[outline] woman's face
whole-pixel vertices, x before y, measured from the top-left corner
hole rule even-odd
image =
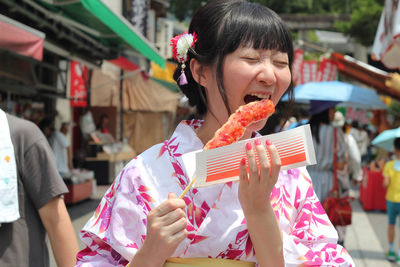
[[[223,83],[226,93],[231,111],[232,113],[239,107],[250,102],[259,100],[263,98],[271,99],[276,105],[291,83],[291,74],[289,66],[288,54],[272,50],[248,48],[249,47],[239,47],[236,51],[226,56],[223,63]],[[224,122],[228,119],[228,114],[219,93],[215,77],[214,78],[214,85],[207,90],[209,108],[215,113],[220,122]],[[250,125],[252,131],[261,129],[265,125],[266,119]]]
[[[329,121],[332,122],[333,122],[334,118],[334,116],[336,109],[334,107],[330,107],[332,108],[329,108]]]

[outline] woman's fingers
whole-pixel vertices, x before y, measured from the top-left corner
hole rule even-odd
[[[186,218],[180,218],[171,224],[167,226],[166,226],[165,230],[169,232],[171,235],[171,236],[176,234],[186,229],[187,223],[187,222]]]
[[[266,140],[267,149],[271,159],[271,169],[270,174],[273,178],[277,179],[278,176],[281,168],[281,162],[280,157],[277,150],[276,146],[272,144],[273,143],[269,140]]]
[[[259,139],[256,139],[255,142],[256,148],[258,155],[260,167],[260,179],[271,176],[270,175],[270,164],[267,153],[267,150],[266,150],[264,145],[262,145]],[[266,181],[260,180],[260,182],[264,182]]]
[[[175,194],[168,196],[168,200],[165,201],[156,208],[155,207],[154,213],[158,216],[160,217],[165,215],[178,208],[183,209],[186,205],[185,201],[182,199],[177,198]]]
[[[188,233],[186,229],[182,230],[184,231],[180,231],[176,233],[171,237],[171,241],[174,243],[178,243],[178,244],[184,240],[188,235]]]
[[[164,225],[169,225],[182,218],[185,218],[186,216],[186,214],[183,209],[179,208],[173,210],[167,214],[163,216],[160,218],[162,221]]]
[[[247,143],[246,144],[246,152],[248,160],[249,174],[249,182],[250,186],[253,184],[258,183],[259,179],[258,180],[259,174],[259,172],[256,159],[256,156],[251,143],[249,142]]]
[[[243,183],[248,184],[247,165],[246,167],[246,158],[242,158],[240,162],[240,171],[239,173],[240,183]]]

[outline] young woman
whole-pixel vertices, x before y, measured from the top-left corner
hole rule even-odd
[[[201,149],[235,110],[246,103],[266,98],[270,99],[276,104],[287,89],[292,93],[291,80],[291,65],[293,57],[292,39],[285,25],[275,13],[266,7],[241,0],[210,1],[194,15],[189,28],[187,53],[181,46],[174,52],[178,54],[179,65],[174,76],[180,87],[203,120],[182,121],[178,126],[170,139],[149,149],[128,163],[105,195],[95,213],[81,232],[81,239],[88,247],[78,254],[78,266],[214,266],[256,266],[338,265],[349,266],[353,265],[351,258],[345,249],[336,244],[337,234],[314,193],[310,179],[305,168],[280,171],[280,160],[274,145],[269,140],[266,145],[250,140],[264,125],[266,120],[257,122],[248,127],[242,139],[249,139],[246,146],[247,158],[237,161],[241,168],[240,182],[222,184],[201,188],[191,188],[182,200],[177,198],[190,182],[181,158],[182,154]],[[256,152],[260,159],[262,167],[258,170],[255,159]],[[271,165],[267,159],[267,152],[271,155]],[[246,166],[250,171],[247,175]]]

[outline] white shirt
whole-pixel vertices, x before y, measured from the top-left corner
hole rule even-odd
[[[50,143],[53,149],[55,156],[57,168],[61,175],[66,175],[70,173],[70,171],[68,165],[68,160],[67,149],[70,145],[69,141],[64,134],[59,131],[56,131],[50,140]]]

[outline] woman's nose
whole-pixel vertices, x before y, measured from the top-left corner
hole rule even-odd
[[[275,72],[273,64],[269,62],[265,62],[264,64],[260,64],[260,68],[257,75],[257,81],[264,84],[269,85],[275,84],[276,80]]]

